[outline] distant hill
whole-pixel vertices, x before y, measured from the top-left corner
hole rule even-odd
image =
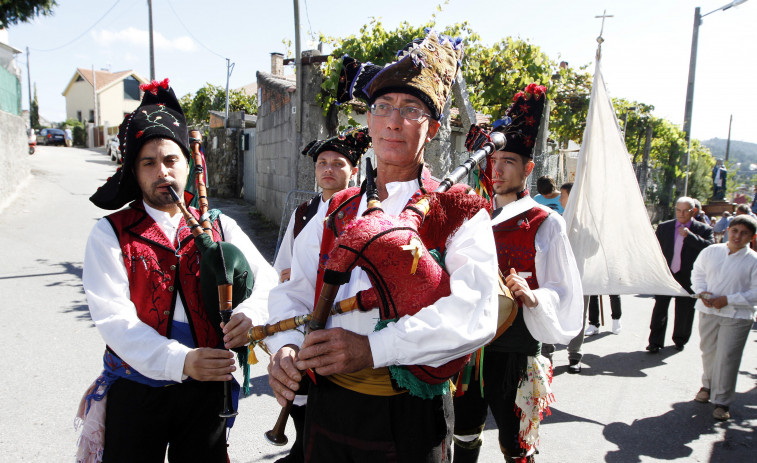
[[[757,171],[757,144],[747,142],[731,140],[729,152],[729,162],[736,162],[741,163],[739,170],[741,172]],[[712,138],[701,143],[710,149],[713,156],[717,159],[724,159],[727,141],[726,139]]]

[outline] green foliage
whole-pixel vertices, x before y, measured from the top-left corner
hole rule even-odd
[[[34,94],[29,113],[30,117],[30,123],[31,127],[35,130],[42,129],[39,120],[39,106],[36,88],[36,82],[34,88]]]
[[[586,119],[588,112],[593,76],[586,70],[588,64],[575,69],[566,66],[558,68],[552,78],[552,89],[550,93],[552,101],[550,112],[550,131],[560,147],[567,148],[568,142],[572,140],[580,144],[582,140]]]
[[[193,95],[187,94],[180,98],[180,103],[187,119],[188,125],[201,125],[209,122],[209,111],[213,110],[218,111],[225,111],[226,93],[225,88],[208,83]],[[229,90],[229,112],[243,111],[247,114],[257,114],[258,107],[257,103],[257,99],[255,95],[248,95],[240,90]]]
[[[463,63],[463,71],[470,95],[471,103],[476,110],[495,119],[501,117],[512,102],[513,96],[532,82],[547,86],[547,96],[552,99],[556,90],[550,85],[553,63],[537,46],[525,41],[508,37],[490,47],[485,46],[477,42],[466,41],[466,58]]]
[[[688,196],[699,199],[705,205],[712,196],[713,192],[712,170],[716,162],[709,149],[700,143],[698,140],[692,138],[689,165]]]
[[[40,15],[47,16],[52,15],[52,8],[57,5],[56,0],[2,0],[0,3],[0,28],[8,28],[8,26],[17,24],[20,22],[28,22]]]
[[[73,143],[74,146],[86,146],[87,137],[85,128],[84,123],[77,120],[69,118],[65,121],[61,127],[63,129],[69,127],[72,129]]]

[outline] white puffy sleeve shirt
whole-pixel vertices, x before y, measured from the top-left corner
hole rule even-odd
[[[368,337],[375,367],[394,365],[422,365],[438,366],[473,351],[488,342],[494,336],[497,320],[497,296],[496,287],[497,263],[490,217],[483,209],[466,222],[447,241],[445,264],[449,274],[452,294],[422,309],[413,316],[405,316],[378,332],[373,332],[380,315],[377,309],[367,312],[356,311],[330,317],[326,328],[340,327]],[[324,216],[317,217],[309,222],[295,241],[292,265],[291,280],[274,288],[269,296],[269,323],[312,312]],[[417,189],[417,181],[394,182],[387,185],[388,198],[381,203],[385,213],[397,216]],[[352,272],[350,281],[339,289],[336,300],[343,300],[372,285],[362,269],[357,268]],[[267,339],[266,343],[273,352],[288,344],[300,346],[304,338],[301,332],[293,330],[279,333]],[[366,209],[366,200],[363,195],[357,214],[358,218]]]
[[[501,212],[492,220],[495,224],[506,220],[534,207],[541,207],[550,213],[538,230],[535,236],[535,268],[539,289],[532,290],[539,304],[533,308],[523,308],[524,320],[529,331],[535,339],[542,342],[566,344],[577,335],[583,324],[583,293],[580,276],[568,238],[564,219],[558,214],[545,207],[538,205],[531,197],[526,197],[503,207]]]
[[[702,250],[695,261],[692,273],[692,288],[696,294],[705,291],[712,293],[713,297],[726,296],[729,304],[720,309],[706,307],[700,298],[696,301],[695,308],[703,313],[738,319],[749,319],[754,320],[757,303],[757,254],[747,246],[736,252],[731,254],[726,244],[714,244]]]
[[[105,342],[125,361],[146,377],[158,380],[182,381],[185,356],[191,349],[175,340],[168,339],[138,318],[135,306],[130,299],[129,284],[120,246],[114,231],[107,219],[100,219],[90,233],[86,246],[82,280],[92,319]],[[220,218],[225,240],[237,246],[245,255],[256,278],[251,296],[236,307],[234,313],[242,312],[250,318],[254,324],[263,324],[267,318],[267,297],[269,290],[275,286],[278,279],[276,273],[233,219],[222,214]],[[161,228],[172,242],[182,215],[178,214],[173,217],[145,205],[145,209]],[[177,298],[174,321],[187,322],[181,298]]]

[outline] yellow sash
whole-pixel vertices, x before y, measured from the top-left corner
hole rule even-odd
[[[404,390],[399,391],[393,388],[391,381],[389,370],[386,366],[376,369],[368,368],[349,374],[337,374],[326,377],[336,384],[347,389],[363,394],[377,396],[392,396],[408,392]]]

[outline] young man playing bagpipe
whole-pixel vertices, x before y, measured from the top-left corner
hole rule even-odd
[[[311,220],[318,224],[322,224],[327,212],[330,199],[335,194],[347,188],[351,179],[358,171],[357,163],[370,146],[371,141],[367,127],[350,129],[336,136],[323,140],[313,140],[302,151],[303,155],[312,157],[315,164],[315,172],[316,182],[322,191],[310,200],[300,204],[291,217],[274,263],[274,268],[280,275],[280,282],[288,281],[290,277],[292,256],[295,240]],[[302,383],[290,412],[297,436],[288,455],[276,461],[276,463],[297,463],[303,461],[302,434],[304,429],[305,407],[307,396],[307,378]]]
[[[583,299],[580,277],[567,235],[564,221],[558,213],[533,201],[527,189],[527,180],[534,167],[533,152],[546,97],[544,87],[531,83],[523,92],[519,92],[496,130],[504,133],[507,141],[503,151],[495,151],[487,160],[487,167],[480,177],[492,184],[483,188],[495,194],[492,223],[499,267],[509,288],[518,302],[519,308],[512,326],[478,353],[478,361],[469,364],[481,368],[462,373],[454,401],[455,419],[455,463],[476,462],[482,445],[481,436],[489,407],[498,426],[500,447],[509,462],[532,462],[538,440],[538,429],[542,414],[553,400],[550,385],[552,377],[551,361],[540,355],[541,343],[568,343],[580,329],[583,319]],[[481,128],[472,126],[465,144],[471,152],[489,139],[489,134]]]
[[[163,462],[168,447],[168,461],[227,462],[226,419],[219,417],[224,400],[224,381],[231,381],[235,361],[229,349],[246,345],[249,326],[266,319],[267,291],[276,284],[276,274],[234,220],[224,215],[202,219],[196,209],[190,209],[198,221],[209,220],[213,241],[231,242],[249,263],[241,280],[234,280],[235,302],[250,296],[235,308],[232,316],[221,330],[218,303],[208,308],[208,295],[201,285],[200,268],[205,262],[170,189],[182,198],[188,175],[189,140],[184,114],[167,80],[141,87],[145,92],[141,105],[120,124],[119,136],[124,164],[90,199],[96,206],[113,211],[128,206],[98,221],[87,242],[82,279],[92,320],[106,343],[104,370],[83,401],[80,412],[85,421],[80,450],[94,452],[89,456],[79,454],[78,461],[93,461],[101,451],[103,462]],[[242,297],[235,294],[241,286]]]
[[[305,462],[353,462],[392,461],[413,463],[451,461],[452,402],[446,379],[430,388],[437,392],[421,397],[398,385],[397,370],[424,364],[436,367],[465,356],[491,339],[496,327],[496,260],[489,215],[482,205],[469,212],[456,230],[439,239],[452,294],[420,308],[416,313],[386,320],[377,308],[367,307],[330,317],[324,330],[311,332],[306,338],[298,331],[281,332],[266,341],[274,355],[269,366],[269,381],[280,404],[293,399],[304,370],[313,369],[316,381],[309,389],[305,428]],[[343,103],[355,95],[369,104],[368,125],[377,161],[376,185],[382,209],[388,219],[396,218],[408,205],[438,187],[423,164],[424,145],[436,135],[443,110],[462,55],[460,42],[431,32],[424,38],[415,41],[398,54],[398,60],[383,68],[346,57],[338,96]],[[270,322],[310,312],[323,280],[323,269],[337,259],[326,260],[337,248],[332,245],[355,229],[368,207],[365,192],[354,187],[332,197],[326,227],[311,221],[295,242],[291,279],[274,289],[269,298]],[[335,298],[340,301],[370,288],[394,271],[402,271],[403,294],[423,293],[422,284],[414,285],[410,267],[417,244],[404,246],[396,266],[372,269],[370,275],[356,267]],[[449,218],[455,219],[455,211],[448,210]],[[429,235],[419,233],[425,244]]]

